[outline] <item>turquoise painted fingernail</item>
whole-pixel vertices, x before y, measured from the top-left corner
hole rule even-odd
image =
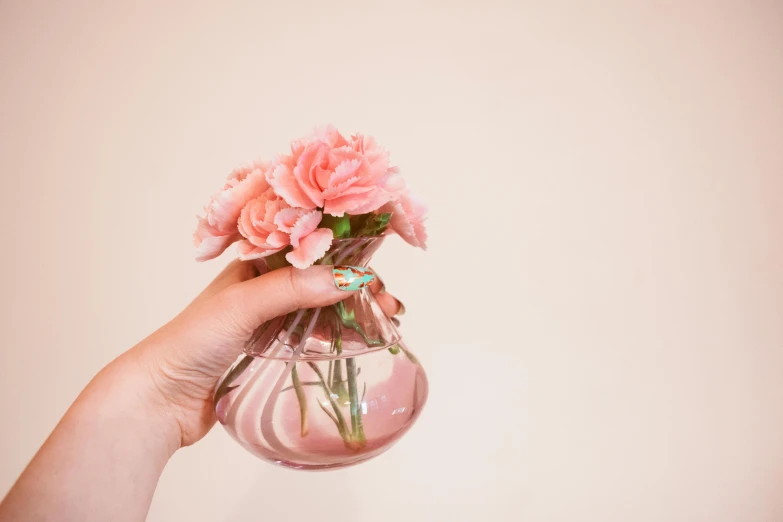
[[[341,265],[335,265],[332,270],[336,287],[341,290],[348,291],[355,291],[363,288],[371,284],[376,278],[373,272],[367,268]]]

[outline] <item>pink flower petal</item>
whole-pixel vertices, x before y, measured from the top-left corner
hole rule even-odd
[[[356,185],[359,180],[359,177],[349,178],[349,179],[342,183],[333,187],[329,188],[324,191],[324,196],[327,201],[344,195],[365,193],[372,191],[374,187],[370,186]]]
[[[313,134],[313,138],[327,143],[331,148],[340,147],[348,145],[348,142],[333,125],[328,125],[323,127],[319,127],[314,130]]]
[[[249,238],[257,235],[256,224],[259,220],[258,215],[263,209],[266,201],[266,197],[262,195],[248,202],[241,210],[237,224],[239,233],[244,237]]]
[[[290,242],[293,247],[298,247],[301,239],[315,231],[322,218],[321,212],[317,211],[312,211],[312,212],[302,215],[291,229],[290,234]]]
[[[263,250],[280,250],[289,244],[289,237],[287,233],[279,230],[277,225],[271,221],[280,213],[292,209],[283,209],[276,213],[273,212],[281,207],[282,202],[275,193],[273,189],[269,189],[268,191],[252,200],[243,208],[238,221],[238,230],[247,240],[240,249],[244,256],[249,256],[251,251],[255,257]],[[252,245],[257,250],[251,250]]]
[[[246,240],[242,240],[237,243],[237,247],[240,255],[240,259],[247,260],[257,259],[271,255],[283,249],[281,248],[271,248],[259,247]]]
[[[208,207],[208,219],[211,225],[223,228],[224,224],[231,227],[235,225],[241,211],[250,199],[259,195],[269,188],[264,172],[259,168],[251,172],[243,179],[239,181],[230,189],[222,191],[215,195]]]
[[[276,193],[290,205],[294,207],[300,207],[306,209],[313,209],[318,206],[302,189],[300,185],[294,176],[293,170],[287,165],[280,163],[275,166],[267,176],[269,184],[274,188]]]
[[[427,246],[426,243],[428,239],[428,235],[425,227],[423,222],[417,222],[413,224],[414,228],[414,233],[418,244],[412,246],[417,246],[423,250],[427,250]]]
[[[326,202],[324,208],[324,213],[339,217],[345,214],[346,212],[354,215],[362,214],[375,211],[393,198],[394,194],[378,188],[374,188],[369,192],[348,194],[331,199]]]
[[[358,134],[351,137],[351,147],[358,152],[361,153],[368,163],[371,171],[374,176],[382,176],[390,169],[389,164],[389,157],[390,155],[388,150],[378,145],[373,137]]]
[[[303,213],[302,209],[296,208],[288,208],[280,211],[274,216],[273,221],[276,226],[283,232],[290,233],[292,228],[296,222]]]
[[[426,250],[427,233],[424,224],[427,210],[425,206],[409,192],[404,192],[399,200],[389,203],[381,209],[384,212],[392,212],[392,216],[390,222],[391,227],[400,237],[413,246],[421,248]]]
[[[397,193],[402,193],[405,189],[405,183],[400,173],[395,169],[388,169],[383,179],[382,185],[384,189],[390,192]]]
[[[286,254],[286,258],[294,267],[302,269],[309,267],[326,253],[330,247],[333,239],[333,233],[331,229],[319,228],[303,238],[299,242],[299,246]]]
[[[290,208],[284,200],[280,198],[275,195],[274,199],[269,199],[265,206],[265,213],[263,219],[266,222],[270,223],[274,223],[274,219],[277,214],[283,209]],[[273,193],[274,195],[274,189],[272,189]]]
[[[320,164],[314,168],[312,175],[316,185],[321,191],[328,186],[334,172],[327,168],[323,168]]]
[[[288,234],[278,230],[278,231],[271,232],[267,238],[266,243],[270,246],[274,248],[282,248],[288,245],[290,241]]]
[[[371,194],[365,194],[360,204],[352,209],[352,213],[363,214],[376,211],[382,206],[394,198],[395,194],[378,188],[374,190]]]
[[[317,170],[327,158],[329,150],[328,146],[322,142],[315,142],[307,145],[299,158],[293,170],[293,176],[298,184],[302,192],[313,202],[315,207],[321,207],[323,204],[323,198],[321,194],[321,190],[315,177]],[[314,208],[301,205],[293,205],[309,209]]]
[[[333,175],[329,181],[328,187],[331,188],[343,184],[348,180],[358,180],[359,178],[358,174],[363,164],[361,159],[347,159],[339,163],[334,170]]]
[[[196,261],[203,261],[212,259],[222,254],[229,245],[240,238],[238,233],[221,234],[218,230],[208,224],[205,218],[200,217],[194,237],[194,243],[196,247]]]

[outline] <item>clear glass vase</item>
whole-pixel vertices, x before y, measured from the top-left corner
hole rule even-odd
[[[420,414],[428,395],[428,382],[423,368],[402,342],[396,327],[384,313],[368,288],[363,288],[340,303],[326,307],[300,310],[262,325],[248,342],[244,353],[225,374],[216,390],[215,399],[218,420],[244,448],[265,460],[288,467],[313,470],[346,467],[374,457],[388,449],[408,430]],[[366,266],[383,240],[379,237],[336,240],[321,263]]]

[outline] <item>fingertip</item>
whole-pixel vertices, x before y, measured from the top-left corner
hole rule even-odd
[[[376,295],[375,298],[383,310],[386,315],[390,317],[400,314],[401,307],[401,303],[393,296],[389,294],[384,292]]]

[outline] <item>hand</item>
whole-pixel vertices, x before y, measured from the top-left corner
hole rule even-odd
[[[178,316],[120,358],[116,363],[124,365],[123,358],[140,365],[150,377],[149,399],[164,422],[173,423],[169,428],[179,446],[187,446],[201,439],[215,423],[213,393],[219,379],[238,356],[254,330],[265,321],[301,308],[309,308],[333,304],[347,297],[351,293],[336,289],[330,266],[316,266],[303,270],[284,268],[260,275],[252,263],[234,261]],[[400,312],[400,302],[385,292],[381,281],[377,277],[370,288],[389,317]]]

